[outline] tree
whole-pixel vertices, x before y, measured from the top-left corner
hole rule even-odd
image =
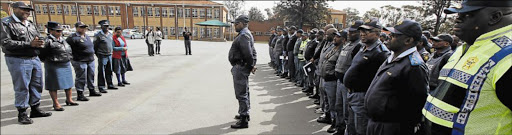
[[[366,12],[365,13],[363,16],[363,20],[368,20],[374,17],[377,18],[381,18],[381,14],[380,11],[374,8],[372,8],[372,9]]]
[[[4,11],[0,11],[0,18],[7,17],[9,15]]]
[[[392,6],[390,5],[386,5],[381,7],[381,23],[384,24],[389,27],[394,26],[401,20],[403,20],[403,13],[401,8]]]
[[[441,24],[445,23],[448,17],[447,18],[447,14],[444,14],[444,9],[449,7],[455,4],[455,3],[459,3],[462,1],[460,0],[423,0],[422,3],[422,5],[425,10],[424,17],[429,17],[427,16],[433,15],[435,19],[433,27],[434,30],[433,35],[437,35],[439,32],[441,25]]]
[[[225,0],[224,3],[224,4],[229,11],[229,18],[230,16],[232,21],[233,20],[240,15],[242,15],[245,11],[243,9],[245,2],[242,0]]]
[[[251,7],[251,8],[248,13],[249,20],[254,21],[264,21],[264,17],[260,10],[259,9],[255,7]]]
[[[275,12],[276,10],[278,19],[289,20],[290,25],[295,25],[299,28],[302,28],[304,24],[308,24],[314,26],[312,27],[317,27],[326,21],[327,15],[328,17],[328,12],[326,0],[311,1],[301,0],[289,0],[285,1],[282,1],[273,8]]]
[[[351,7],[343,9],[344,13],[345,11],[347,15],[346,23],[352,25],[355,21],[363,19],[359,16],[359,11],[357,9],[353,8],[349,8]],[[347,27],[349,27],[348,24]]]
[[[269,8],[264,9],[265,13],[266,11],[267,17],[267,18],[265,19],[270,20],[275,19],[273,18],[274,16],[273,11]]]

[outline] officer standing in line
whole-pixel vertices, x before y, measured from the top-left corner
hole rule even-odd
[[[428,61],[429,57],[430,57],[430,53],[426,50],[426,48],[430,48],[432,47],[430,43],[429,43],[427,38],[425,37],[427,36],[422,35],[421,40],[419,41],[417,46],[416,46],[418,50],[417,50],[420,54],[425,62]]]
[[[316,47],[314,48],[313,53],[309,61],[313,63],[316,68],[314,69],[318,69],[318,60],[314,59],[318,51],[319,53],[325,41],[324,40],[324,35],[325,31],[321,29],[316,33],[316,40],[315,38],[316,43]],[[315,88],[314,94],[310,95],[309,98],[317,99],[313,102],[316,104],[318,104],[320,103],[319,98],[320,89],[319,82],[319,77],[317,72],[319,72],[318,70],[314,70],[313,73],[313,83],[315,87],[314,90]],[[321,108],[320,110],[322,110]],[[319,58],[319,55],[318,56]]]
[[[39,48],[44,48],[44,39],[40,39],[39,31],[36,29],[36,25],[31,21],[27,20],[31,11],[35,11],[31,7],[22,2],[16,2],[12,4],[13,10],[13,16],[2,18],[0,28],[0,44],[5,55],[5,59],[7,66],[12,78],[13,87],[15,92],[15,106],[18,111],[18,122],[25,124],[32,124],[33,122],[31,118],[42,117],[47,117],[53,114],[50,112],[44,112],[39,108],[43,84],[41,62],[38,57],[39,53]],[[31,107],[30,118],[27,115],[26,111],[29,106]]]
[[[339,126],[338,127],[336,134],[344,134],[346,129],[348,134],[354,134],[354,127],[353,123],[348,123],[349,115],[349,110],[347,100],[347,96],[348,92],[346,87],[344,86],[343,79],[344,76],[349,67],[351,66],[353,57],[357,54],[361,47],[360,37],[360,33],[358,29],[364,22],[361,20],[356,20],[348,29],[348,41],[346,45],[342,49],[338,58],[335,69],[336,73],[336,77],[338,78],[337,83],[337,89],[336,93],[337,99],[336,103],[337,103],[336,107],[341,107],[340,111],[337,115],[339,119],[336,119]],[[347,128],[342,126],[347,125]],[[341,94],[341,97],[338,96]]]
[[[94,43],[93,41],[95,53],[98,59],[98,83],[97,81],[99,92],[104,93],[108,93],[105,89],[105,80],[108,86],[108,89],[119,89],[115,87],[114,86],[112,80],[112,54],[113,50],[112,46],[113,38],[112,40],[113,34],[108,30],[109,28],[109,21],[107,20],[102,20],[97,23],[102,26],[101,27],[102,30],[97,32],[94,36]]]
[[[273,51],[274,45],[276,44],[274,44],[277,34],[276,35],[276,30],[272,27],[270,31],[271,35],[272,34],[269,38],[268,44],[269,46],[269,56],[271,61],[269,62],[269,66],[272,67],[274,67]]]
[[[236,18],[234,22],[236,30],[239,33],[235,39],[229,51],[229,61],[233,67],[231,70],[233,77],[235,93],[237,99],[239,104],[239,108],[238,113],[240,114],[234,117],[239,120],[236,124],[232,125],[231,124],[231,128],[239,129],[240,128],[248,128],[249,114],[250,105],[249,82],[249,78],[250,73],[255,74],[257,68],[255,66],[257,58],[257,54],[254,45],[254,39],[248,27],[249,18],[245,15],[241,15]]]
[[[318,29],[315,28],[310,31],[309,36],[310,41],[308,42],[304,51],[304,53],[305,63],[309,63],[312,58],[314,54],[314,52],[318,44],[318,43],[316,36],[317,32],[318,34]],[[306,78],[305,89],[303,89],[303,92],[307,93],[307,96],[309,96],[313,95],[314,83],[314,70],[312,70],[308,72],[308,76]],[[311,68],[314,69],[316,68]]]
[[[333,42],[335,33],[337,32],[337,29],[333,28],[329,28],[325,33],[324,35],[326,43],[322,49],[321,52],[318,63],[318,74],[320,82],[319,84],[320,86],[319,93],[320,91],[320,101],[321,110],[316,111],[316,113],[322,112],[324,114],[318,118],[316,122],[328,124],[332,124],[332,119],[330,111],[330,105],[328,101],[328,96],[326,92],[325,83],[325,79],[326,77],[322,74],[325,65],[324,63],[327,59],[326,60],[326,55],[328,55],[330,49],[335,48],[332,46],[335,46]],[[331,84],[333,83],[328,83]]]
[[[95,73],[94,56],[95,52],[94,50],[94,46],[91,39],[85,34],[88,26],[82,22],[78,21],[80,22],[75,23],[76,33],[72,33],[65,41],[71,46],[73,58],[72,65],[74,68],[76,77],[75,78],[75,87],[77,91],[77,101],[87,101],[90,100],[83,95],[86,83],[89,90],[89,96],[101,96],[101,93],[96,92],[94,86],[94,71]]]
[[[389,51],[385,45],[379,40],[379,36],[381,32],[382,28],[377,19],[375,17],[370,21],[368,21],[363,25],[359,27],[361,39],[361,41],[363,44],[362,49],[355,55],[353,59],[352,64],[348,70],[347,70],[343,81],[348,91],[347,99],[349,104],[349,106],[352,110],[354,115],[354,121],[348,123],[353,123],[357,134],[361,135],[365,135],[366,133],[368,119],[365,107],[364,106],[364,100],[366,92],[371,83],[371,82],[380,66],[386,59],[389,55]]]
[[[296,32],[297,28],[295,26],[291,26],[288,32],[289,32],[290,39],[288,41],[286,45],[287,56],[288,60],[287,63],[289,74],[290,75],[286,78],[291,82],[295,82],[296,79],[295,74],[296,74],[295,69],[295,56],[293,53],[294,48],[298,37],[296,34]]]
[[[301,90],[305,90],[305,77],[304,70],[303,66],[307,63],[305,63],[304,52],[306,46],[309,42],[310,40],[308,38],[308,33],[303,33],[300,41],[301,41],[300,44],[297,57],[298,61],[298,63],[297,70],[300,83],[299,86],[304,88]]]
[[[368,114],[369,119],[367,131],[367,135],[400,135],[398,134],[410,135],[414,134],[416,125],[421,121],[421,109],[426,100],[428,87],[428,70],[425,64],[417,50],[416,46],[421,39],[421,27],[419,23],[406,19],[396,25],[397,26],[384,28],[391,32],[392,36],[391,40],[388,45],[389,49],[393,51],[392,55],[388,57],[386,61],[379,68],[366,94],[364,104]]]
[[[429,71],[429,91],[433,91],[438,85],[439,77],[439,73],[442,67],[446,64],[453,53],[451,49],[451,45],[453,41],[452,36],[447,34],[441,34],[436,37],[432,37],[431,40],[434,42],[433,47],[435,50],[435,52],[431,54],[430,58],[426,63],[427,66]]]
[[[295,75],[295,80],[292,82],[295,83],[295,86],[302,87],[300,84],[302,81],[300,74],[299,74],[301,70],[300,71],[301,67],[299,67],[299,61],[298,57],[300,46],[302,42],[302,36],[304,32],[302,29],[300,29],[296,31],[296,35],[297,39],[294,45],[293,52],[292,50],[294,57]]]
[[[285,31],[283,28],[277,28],[278,32],[278,34],[276,37],[274,44],[275,44],[274,47],[273,52],[274,56],[273,56],[275,60],[276,72],[275,71],[276,76],[280,76],[282,74],[283,70],[283,63],[281,58],[279,57],[282,56],[283,56],[283,52],[284,48],[283,44],[285,39],[284,35]]]
[[[446,64],[441,70],[439,80],[441,81],[436,89],[428,95],[427,101],[422,112],[426,119],[426,129],[435,135],[440,134],[512,134],[512,115],[510,112],[512,108],[511,92],[512,83],[512,1],[490,1],[469,0],[462,2],[462,6],[449,8],[443,11],[447,14],[459,13],[455,21],[454,34],[466,43],[459,47],[455,51]]]

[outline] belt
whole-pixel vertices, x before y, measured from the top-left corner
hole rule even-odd
[[[36,56],[10,56],[6,55],[7,57],[11,57],[25,59],[35,59],[38,57]]]

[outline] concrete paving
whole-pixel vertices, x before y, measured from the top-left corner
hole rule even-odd
[[[234,93],[232,78],[230,71],[231,67],[227,59],[228,51],[232,42],[210,42],[192,41],[192,56],[185,55],[183,40],[163,40],[161,54],[150,58],[147,54],[147,47],[144,40],[128,40],[129,52],[128,52],[134,71],[127,73],[127,80],[132,84],[117,90],[112,90],[100,97],[91,97],[89,102],[79,102],[80,106],[66,106],[64,102],[65,96],[63,91],[59,91],[59,101],[66,111],[60,112],[53,111],[52,102],[47,91],[43,90],[41,108],[54,114],[50,117],[33,119],[34,123],[30,125],[22,125],[17,122],[17,112],[14,106],[14,93],[10,76],[2,53],[1,63],[1,134],[329,134],[325,131],[329,125],[316,123],[316,118],[320,115],[313,113],[315,105],[299,88],[294,86],[286,80],[275,76],[272,69],[265,64],[269,62],[268,45],[259,43],[255,45],[258,54],[257,73],[250,76],[251,116],[249,128],[237,130],[228,127],[237,121],[232,117],[237,114],[238,106]],[[73,99],[77,98],[74,90]]]

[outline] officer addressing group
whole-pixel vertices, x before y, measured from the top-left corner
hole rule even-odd
[[[254,47],[254,39],[248,27],[249,18],[245,15],[241,15],[233,21],[237,32],[239,33],[236,38],[235,38],[229,51],[229,60],[232,66],[233,66],[231,70],[233,76],[234,86],[236,98],[238,100],[239,106],[238,113],[240,114],[234,117],[239,120],[236,124],[232,125],[231,124],[231,128],[248,128],[249,115],[250,103],[250,97],[249,93],[248,78],[251,72],[254,74],[257,68],[255,66],[257,58],[256,51]]]
[[[31,124],[34,122],[30,119],[31,118],[52,116],[50,112],[45,112],[39,109],[42,89],[43,85],[41,62],[38,56],[40,52],[39,49],[44,47],[44,40],[39,38],[40,36],[39,32],[36,28],[36,25],[31,21],[27,20],[31,11],[35,11],[31,7],[22,2],[16,2],[12,4],[13,10],[13,15],[2,19],[2,24],[0,28],[1,32],[0,37],[0,42],[2,50],[5,54],[5,59],[7,66],[12,78],[13,87],[15,92],[15,106],[18,110],[18,122],[25,124]],[[30,117],[27,115],[26,111],[29,106],[31,107]]]
[[[113,45],[112,47],[113,38],[112,40],[113,35],[109,30],[109,21],[107,20],[102,20],[97,23],[102,26],[101,27],[102,30],[97,32],[94,36],[94,40],[95,39],[93,43],[95,52],[98,59],[98,79],[97,81],[99,92],[104,93],[108,93],[105,89],[105,82],[107,83],[108,87],[108,89],[119,89],[115,87],[114,86],[112,80],[112,59]]]

